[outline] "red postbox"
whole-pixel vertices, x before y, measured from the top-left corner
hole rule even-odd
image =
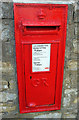
[[[17,74],[18,82],[19,99],[20,113],[36,112],[45,111],[55,110],[59,110],[61,105],[62,86],[63,80],[64,59],[65,49],[66,35],[67,15],[67,11],[68,7],[67,5],[41,4],[31,4],[15,3],[14,6],[14,11],[15,31],[16,51]]]

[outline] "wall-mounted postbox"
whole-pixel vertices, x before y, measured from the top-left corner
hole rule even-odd
[[[16,50],[16,55],[17,71],[19,98],[20,113],[35,112],[43,111],[58,110],[60,109],[61,103],[62,86],[63,80],[64,57],[65,52],[66,32],[67,16],[67,12],[68,6],[66,5],[43,4],[27,4],[15,3],[14,6],[14,12],[15,30]]]

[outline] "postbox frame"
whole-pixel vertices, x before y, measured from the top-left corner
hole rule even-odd
[[[31,5],[33,6],[38,5],[42,6],[46,5],[45,6],[49,5],[49,6],[53,5],[55,7],[65,7],[64,25],[63,40],[62,44],[60,42],[58,56],[57,70],[56,83],[55,98],[55,104],[54,104],[50,106],[49,105],[47,106],[38,107],[33,109],[30,108],[28,109],[27,110],[26,103],[25,89],[26,85],[25,87],[24,72],[24,59],[23,46],[27,44],[26,41],[24,44],[24,42],[22,43],[19,38],[19,32],[17,30],[17,26],[15,23],[15,33],[18,33],[16,34],[15,35],[15,39],[16,43],[15,41],[16,51],[16,58],[17,72],[18,86],[19,102],[20,113],[38,112],[47,111],[56,110],[60,110],[61,106],[61,102],[62,90],[63,79],[63,75],[64,69],[63,71],[64,65],[64,60],[65,52],[66,36],[67,19],[67,17],[68,5],[58,4],[45,4],[31,3],[27,4],[26,2],[26,4],[22,3],[14,3],[14,7],[15,22],[16,24],[16,18],[17,20],[16,15],[17,17],[16,13],[17,14],[15,11],[16,11],[16,7],[19,6],[24,6]],[[61,55],[61,48],[62,50],[62,58]],[[62,61],[62,65],[61,67],[61,63]],[[56,43],[57,45],[57,40]],[[63,44],[63,46],[61,45]]]

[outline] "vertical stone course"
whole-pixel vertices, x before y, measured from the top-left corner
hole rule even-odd
[[[2,23],[0,19],[0,25],[1,35],[0,44],[2,41],[2,63],[0,60],[0,65],[2,64],[2,69],[1,67],[0,69],[0,73],[2,70],[2,82],[0,82],[0,114],[3,113],[3,118],[43,118],[76,118],[77,116],[78,111],[77,110],[77,77],[79,77],[77,74],[77,69],[79,69],[78,65],[77,64],[78,58],[77,53],[79,53],[78,47],[79,27],[79,3],[72,4],[68,5],[68,12],[67,31],[67,38],[66,43],[65,60],[64,79],[63,87],[62,104],[61,110],[57,111],[44,112],[21,114],[20,115],[19,111],[18,94],[16,68],[16,60],[15,46],[14,31],[14,27],[13,8],[13,3],[11,2],[0,2],[0,18],[2,18]],[[79,102],[79,97],[78,100]],[[79,82],[78,83],[79,85]]]
[[[2,2],[2,18],[5,19],[5,18],[9,19],[13,19],[13,3],[11,2]]]

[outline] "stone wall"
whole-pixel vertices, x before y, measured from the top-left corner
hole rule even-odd
[[[79,15],[78,17],[79,11],[79,2],[71,4],[69,4],[68,11],[67,33],[66,48],[65,56],[64,75],[63,91],[62,98],[62,105],[61,110],[48,112],[41,112],[33,113],[21,114],[19,113],[18,94],[17,80],[16,67],[16,57],[15,48],[14,29],[14,25],[13,6],[13,2],[0,2],[0,43],[0,54],[2,54],[2,63],[1,60],[1,56],[0,59],[0,72],[1,73],[2,70],[2,75],[0,73],[0,77],[1,78],[0,83],[0,116],[2,113],[2,118],[77,118],[77,114],[78,112],[77,108],[78,106],[77,101],[78,103],[79,98],[77,95],[78,91],[77,84],[79,84],[79,82],[77,82],[78,74],[77,75],[78,63],[77,65],[78,58],[77,53],[79,53],[78,47],[79,29]],[[2,48],[1,46],[2,44]]]

